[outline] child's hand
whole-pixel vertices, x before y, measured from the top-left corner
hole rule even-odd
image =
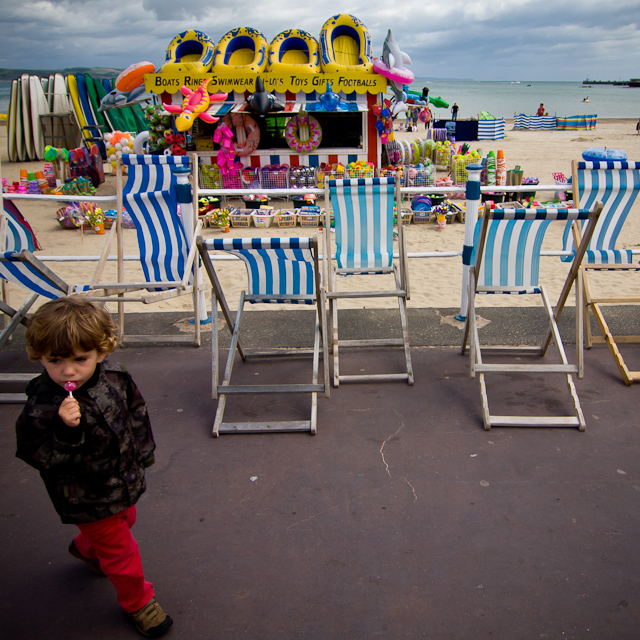
[[[78,427],[80,423],[80,419],[81,415],[80,408],[78,401],[72,397],[67,397],[62,402],[59,409],[59,416],[68,427]]]

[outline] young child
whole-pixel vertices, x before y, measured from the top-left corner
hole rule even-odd
[[[105,309],[80,298],[69,297],[47,302],[33,314],[25,334],[29,359],[42,362],[45,371],[29,383],[27,390],[28,401],[16,424],[17,456],[39,471],[52,502],[63,523],[75,524],[80,531],[69,547],[69,553],[89,566],[95,573],[107,576],[115,587],[119,604],[131,615],[138,630],[145,636],[158,637],[167,632],[173,622],[156,601],[152,584],[145,580],[138,545],[129,531],[136,519],[136,503],[146,488],[145,468],[153,464],[155,447],[146,405],[130,375],[119,366],[109,364],[104,358],[116,348],[116,332],[110,316]]]

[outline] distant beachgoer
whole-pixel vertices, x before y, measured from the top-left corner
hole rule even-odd
[[[457,117],[459,109],[457,103],[454,103],[454,104],[451,109],[452,113],[452,119],[453,121],[457,121]]]
[[[544,104],[542,103],[540,103],[540,105],[537,111],[536,115],[539,116],[543,116],[545,115],[545,111]]]
[[[418,131],[418,122],[420,110],[418,107],[415,107],[412,112],[412,122],[413,128],[412,130],[416,132]]]
[[[636,126],[637,135],[640,134],[640,118]]]

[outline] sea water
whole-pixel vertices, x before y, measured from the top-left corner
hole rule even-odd
[[[444,119],[450,116],[450,107],[456,102],[459,108],[458,118],[463,119],[477,116],[480,111],[487,111],[496,117],[513,118],[514,114],[535,115],[539,104],[543,102],[549,115],[567,116],[596,114],[599,118],[640,118],[640,89],[610,85],[597,85],[585,86],[580,82],[474,81],[460,80],[416,79],[409,89],[421,94],[423,86],[429,87],[431,97],[440,97],[449,104],[448,108],[432,108],[435,118]],[[11,81],[0,81],[0,113],[7,113],[10,97]],[[591,102],[582,102],[587,96]]]
[[[449,108],[432,108],[435,117],[441,119],[450,118],[452,104],[457,103],[459,110],[458,119],[477,118],[479,111],[486,111],[498,118],[513,118],[515,114],[535,115],[540,104],[543,103],[548,114],[552,116],[596,115],[600,118],[640,118],[640,88],[633,88],[610,85],[599,85],[583,86],[583,82],[487,81],[463,81],[428,79],[416,79],[409,89],[421,94],[423,86],[429,87],[429,97],[440,97],[449,104]],[[590,102],[582,102],[587,96]]]

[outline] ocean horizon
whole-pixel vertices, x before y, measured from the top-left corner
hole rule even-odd
[[[447,119],[451,114],[450,108],[456,102],[459,107],[458,119],[476,118],[481,111],[486,111],[498,118],[513,118],[515,114],[535,115],[539,104],[543,103],[549,115],[565,117],[579,115],[596,115],[600,118],[640,118],[640,89],[613,85],[598,85],[584,86],[582,82],[499,81],[445,80],[430,78],[418,78],[409,86],[409,91],[421,94],[423,87],[427,86],[431,97],[440,97],[450,105],[446,108],[437,108],[432,105],[432,110],[436,119]],[[11,81],[0,81],[0,113],[8,113],[11,87]],[[587,97],[590,102],[582,102]]]

